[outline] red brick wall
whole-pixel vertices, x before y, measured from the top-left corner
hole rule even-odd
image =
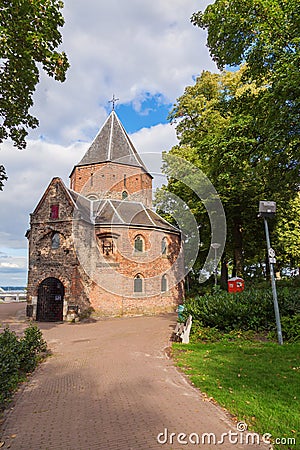
[[[166,294],[158,295],[150,297],[146,295],[137,295],[133,297],[125,297],[113,295],[103,290],[102,288],[95,284],[91,290],[90,296],[92,305],[94,309],[94,314],[97,316],[111,316],[132,315],[155,314],[170,312],[174,312],[179,303],[181,302],[183,297],[182,286],[176,286]]]
[[[103,315],[137,314],[174,311],[176,305],[183,301],[183,286],[181,281],[183,266],[182,254],[178,257],[180,250],[180,237],[174,233],[167,233],[157,230],[148,230],[136,228],[123,229],[120,227],[113,230],[119,237],[114,239],[114,252],[103,256],[101,241],[101,234],[109,233],[109,229],[99,227],[96,232],[99,237],[99,252],[92,264],[97,270],[94,274],[93,278],[95,282],[90,293],[90,302],[98,314]],[[141,275],[143,282],[143,293],[134,293],[134,278],[137,274]],[[134,250],[134,240],[137,235],[142,236],[144,243],[144,252],[140,253]],[[161,241],[166,236],[168,243],[168,250],[167,255],[161,255]],[[164,274],[167,278],[168,286],[167,292],[161,292],[161,279]]]
[[[70,178],[70,188],[80,193],[85,196],[94,195],[98,198],[105,198],[122,199],[122,192],[126,190],[131,200],[142,201],[147,207],[152,207],[152,177],[141,168],[108,162],[106,163],[75,167]]]

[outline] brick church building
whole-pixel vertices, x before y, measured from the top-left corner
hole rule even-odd
[[[180,231],[155,213],[152,208],[152,177],[138,154],[117,115],[113,109],[82,160],[72,169],[69,189],[60,178],[53,178],[30,218],[30,228],[26,233],[29,243],[29,266],[28,277],[27,314],[38,321],[60,321],[66,319],[70,311],[91,312],[99,316],[109,316],[139,314],[154,314],[172,311],[182,302],[184,269]]]

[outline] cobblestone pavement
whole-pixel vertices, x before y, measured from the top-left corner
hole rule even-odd
[[[223,433],[236,432],[235,425],[222,409],[209,402],[195,389],[186,380],[175,368],[171,360],[166,356],[165,349],[170,345],[169,338],[175,323],[175,314],[155,317],[119,318],[79,324],[39,324],[53,353],[37,370],[27,383],[22,386],[4,417],[1,442],[5,442],[2,448],[16,450],[84,450],[101,449],[105,450],[156,449],[185,449],[190,448],[213,449],[257,449],[266,447],[255,445],[229,444],[225,437],[225,444],[211,445],[201,443],[202,433],[214,433],[218,441]],[[185,433],[194,443],[199,435],[201,445],[179,444],[178,433]],[[179,440],[188,440],[183,436],[179,436]],[[162,432],[158,443],[157,435]]]

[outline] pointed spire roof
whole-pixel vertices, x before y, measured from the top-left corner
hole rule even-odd
[[[123,126],[114,110],[110,114],[81,161],[76,166],[82,166],[107,162],[111,162],[143,168],[148,173],[147,169],[137,152]]]

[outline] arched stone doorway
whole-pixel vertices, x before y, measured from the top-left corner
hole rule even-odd
[[[63,321],[63,307],[64,291],[64,287],[60,280],[53,277],[49,277],[42,281],[38,289],[37,312],[36,317],[37,321]]]

